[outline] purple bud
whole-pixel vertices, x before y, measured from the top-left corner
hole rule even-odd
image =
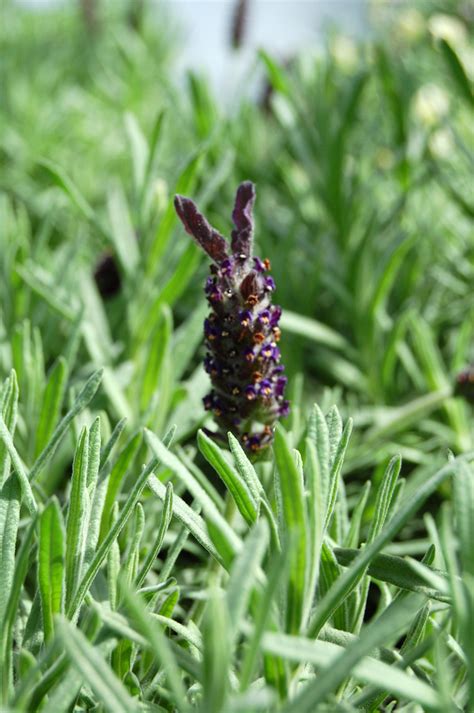
[[[256,399],[257,397],[257,393],[256,388],[252,385],[250,385],[245,388],[245,396],[247,400],[252,401]]]
[[[264,279],[264,289],[270,291],[274,291],[276,287],[275,283],[272,277],[269,276]]]
[[[281,355],[278,347],[272,343],[264,345],[264,346],[261,350],[259,356],[267,360],[279,361]]]
[[[232,259],[228,258],[227,257],[220,265],[220,271],[221,275],[226,276],[231,276],[233,272],[233,263]]]
[[[260,387],[259,392],[262,397],[267,398],[271,396],[273,391],[271,381],[267,379],[265,379],[260,382]]]
[[[205,293],[209,295],[211,293],[215,290],[216,286],[216,282],[215,278],[211,277],[208,277],[206,281],[205,288]]]
[[[275,386],[275,395],[278,397],[284,396],[283,395],[287,382],[287,378],[286,376],[282,376],[277,379]]]
[[[246,327],[250,325],[253,319],[253,315],[251,314],[253,313],[248,310],[242,310],[239,314],[239,318],[240,324],[244,327]]]
[[[270,323],[270,321],[271,315],[269,310],[267,309],[263,309],[258,315],[258,320],[261,325],[266,325]]]
[[[278,305],[274,305],[271,310],[270,326],[273,327],[278,325],[281,315],[282,311],[280,306]]]
[[[285,400],[281,405],[278,410],[281,417],[285,417],[289,415],[290,408],[290,404],[289,401]]]

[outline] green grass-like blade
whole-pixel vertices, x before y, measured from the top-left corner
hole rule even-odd
[[[426,707],[428,710],[435,709],[438,703],[436,692],[424,682],[379,660],[368,657],[358,657],[349,674],[356,680],[383,688],[394,695],[404,697]],[[280,634],[266,633],[263,640],[263,648],[267,651],[295,662],[312,663],[323,672],[321,679],[325,680],[338,658],[344,655],[344,648],[333,643],[319,640],[312,640]],[[315,711],[314,707],[297,707],[300,703],[295,701],[283,709],[288,711]],[[336,684],[331,681],[331,687],[335,690]],[[316,693],[313,701],[316,706],[316,700]]]
[[[214,545],[208,534],[204,520],[178,496],[174,493],[173,498],[173,516],[182,523],[205,550],[215,559],[221,564],[223,564],[223,560],[221,555]],[[150,478],[149,482],[149,486],[152,492],[163,502],[165,502],[167,490],[164,484],[156,478]]]
[[[15,566],[15,552],[19,522],[21,495],[19,480],[12,474],[4,484],[0,492],[0,570],[2,583],[0,587],[0,645],[2,684],[3,695],[1,700],[5,701],[10,685],[9,677],[11,673],[4,664],[7,653],[4,648],[5,643],[6,612],[14,580]]]
[[[225,710],[225,702],[228,694],[231,659],[231,642],[232,638],[228,611],[225,600],[221,592],[210,590],[203,626],[203,640],[204,648],[202,666],[203,692],[202,711],[220,711]]]
[[[86,544],[86,530],[90,504],[87,492],[88,461],[89,451],[89,431],[84,427],[79,438],[74,457],[71,487],[66,523],[66,546],[65,569],[66,595],[66,609],[74,597],[77,587],[82,575],[82,569],[84,561]]]
[[[315,637],[321,628],[331,615],[355,587],[367,567],[384,546],[389,543],[403,526],[430,495],[451,475],[456,471],[458,466],[453,462],[438,470],[419,487],[416,492],[405,499],[398,510],[375,540],[364,548],[352,564],[348,567],[318,604],[315,614],[310,624],[309,635]]]
[[[14,435],[16,425],[18,410],[18,383],[15,371],[13,371],[5,381],[0,392],[0,413],[10,434]],[[8,477],[10,472],[10,457],[4,441],[0,441],[0,489]]]
[[[65,584],[65,549],[64,542],[65,538],[64,527],[61,511],[57,499],[53,498],[40,515],[39,523],[38,560],[38,581],[41,603],[44,636],[47,642],[52,636],[54,631],[54,616],[63,612]]]
[[[290,566],[287,595],[286,627],[289,632],[298,632],[301,625],[304,603],[307,557],[306,522],[303,483],[301,475],[287,441],[287,437],[283,429],[279,425],[276,430],[274,448],[278,477],[278,484],[280,490],[284,532],[291,540],[294,548],[290,558]]]
[[[37,511],[37,504],[26,472],[20,457],[15,447],[9,430],[6,425],[2,415],[0,413],[0,439],[4,444],[9,456],[20,485],[23,499],[31,515],[34,515]]]
[[[306,500],[307,508],[308,536],[308,568],[303,621],[303,625],[307,622],[312,606],[318,581],[321,556],[321,549],[323,544],[324,528],[325,506],[322,495],[321,476],[319,463],[313,441],[307,437],[305,453],[305,466],[306,486],[308,495]]]
[[[252,590],[256,584],[260,565],[264,556],[268,543],[268,537],[269,533],[267,524],[265,520],[260,520],[249,533],[240,552],[232,564],[229,580],[226,590],[227,605],[229,614],[231,637],[234,641],[242,625]]]
[[[160,662],[163,667],[177,706],[177,710],[185,712],[188,708],[184,686],[182,682],[179,667],[174,657],[167,640],[156,621],[150,617],[146,609],[140,599],[132,593],[130,589],[123,584],[121,588],[126,608],[130,613],[139,632],[149,643],[151,649],[158,662]]]
[[[401,589],[422,593],[426,596],[442,602],[449,602],[450,598],[445,594],[446,590],[441,591],[433,587],[427,587],[426,583],[426,579],[417,574],[409,563],[404,558],[385,554],[379,554],[372,560],[366,572],[373,578],[395,585]],[[359,549],[341,548],[336,547],[332,550],[339,564],[346,567],[350,565],[357,557],[360,553]],[[437,570],[433,573],[445,579],[447,574]],[[449,585],[446,579],[446,588]]]
[[[179,460],[176,456],[167,449],[157,436],[147,429],[145,429],[145,436],[152,450],[162,463],[167,467],[184,483],[191,494],[202,507],[210,526],[216,529],[225,544],[228,551],[235,553],[240,550],[242,545],[241,541],[232,528],[221,514],[212,500],[192,475]]]
[[[64,617],[57,617],[56,626],[57,633],[71,663],[81,674],[84,681],[92,689],[107,711],[111,713],[131,713],[139,710],[138,703],[131,698],[126,689],[98,651],[88,640],[81,631],[74,627]]]
[[[0,640],[0,670],[2,677],[2,684],[0,688],[7,695],[11,690],[13,683],[12,658],[13,658],[13,636],[23,584],[27,573],[32,544],[36,528],[36,517],[31,522],[24,536],[15,561],[14,574],[10,589],[10,593],[0,629],[2,633]]]
[[[35,443],[35,458],[39,455],[50,439],[59,417],[64,396],[66,384],[68,376],[68,369],[66,361],[63,357],[59,357],[52,369],[48,380],[44,394],[39,417]]]
[[[130,491],[117,519],[108,532],[100,546],[99,546],[78,587],[75,597],[71,602],[67,610],[67,616],[71,619],[78,615],[79,611],[87,592],[105,559],[106,559],[112,545],[124,527],[132,513],[151,474],[159,466],[159,460],[154,458],[143,470]]]
[[[99,542],[102,542],[110,526],[110,516],[112,511],[113,505],[117,498],[123,479],[131,465],[140,447],[142,440],[142,434],[139,433],[132,437],[120,454],[114,464],[108,477],[107,488],[101,519]]]
[[[155,541],[150,548],[145,560],[138,574],[136,581],[136,587],[141,588],[146,578],[161,550],[165,535],[167,531],[171,521],[173,513],[173,488],[171,482],[166,485],[166,493],[162,511],[160,524]]]
[[[51,438],[35,462],[30,472],[29,478],[32,483],[39,475],[47,463],[52,457],[56,449],[66,433],[73,419],[86,408],[93,398],[98,389],[102,379],[103,369],[97,369],[91,376],[81,390],[76,398],[72,407],[56,427]]]
[[[249,526],[255,522],[257,516],[258,501],[255,501],[246,483],[232,467],[221,450],[204,432],[200,430],[197,437],[198,445],[202,454],[207,461],[214,469],[228,489],[234,500],[239,511]]]

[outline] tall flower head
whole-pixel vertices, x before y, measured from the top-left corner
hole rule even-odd
[[[179,196],[175,196],[175,208],[186,230],[197,242],[213,261],[205,287],[210,312],[204,323],[204,333],[207,350],[204,364],[212,383],[212,389],[204,399],[205,408],[213,413],[218,425],[226,431],[232,431],[249,450],[257,452],[269,445],[273,437],[273,427],[277,419],[289,413],[289,403],[284,397],[286,382],[278,345],[280,337],[279,321],[282,308],[272,304],[272,293],[276,286],[269,274],[270,262],[253,256],[253,223],[252,210],[255,199],[255,187],[250,181],[245,181],[237,190],[232,218],[234,226],[230,243],[212,227],[190,199]]]

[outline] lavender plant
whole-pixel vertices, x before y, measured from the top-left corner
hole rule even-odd
[[[270,261],[253,256],[253,241],[254,225],[252,211],[255,198],[255,188],[252,182],[246,180],[238,187],[232,218],[234,225],[230,245],[220,233],[211,226],[191,199],[176,195],[175,208],[186,230],[213,260],[205,287],[205,291],[211,310],[203,325],[207,350],[204,364],[212,383],[212,390],[204,399],[205,409],[213,412],[219,426],[225,431],[232,431],[247,449],[255,453],[268,446],[273,438],[274,425],[278,418],[289,414],[289,402],[283,397],[287,380],[277,344],[280,338],[279,320],[281,315],[281,307],[272,304],[272,296],[275,286],[273,278],[267,274],[270,269]]]

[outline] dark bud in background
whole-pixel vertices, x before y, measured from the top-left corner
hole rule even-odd
[[[192,200],[179,196],[174,197],[176,210],[186,230],[213,261],[205,287],[205,293],[211,310],[203,325],[207,351],[204,366],[211,379],[212,389],[204,400],[205,409],[212,412],[216,421],[224,432],[232,431],[244,446],[256,453],[272,443],[274,426],[278,418],[286,416],[289,411],[289,402],[283,398],[287,381],[278,346],[280,331],[278,324],[281,314],[281,307],[272,304],[272,294],[275,289],[274,279],[268,274],[271,262],[253,256],[253,223],[252,210],[255,199],[255,187],[247,180],[238,187],[232,217],[234,225],[230,243],[207,222]]]
[[[100,258],[94,270],[94,278],[98,291],[104,300],[110,299],[120,292],[121,288],[121,277],[117,266],[117,262],[114,256],[111,252],[105,252]]]
[[[246,29],[248,12],[248,0],[236,0],[232,18],[231,31],[231,44],[234,49],[238,49],[243,45],[244,37]]]
[[[80,6],[84,24],[87,32],[91,36],[97,35],[100,29],[99,10],[99,0],[80,0]]]
[[[465,369],[457,375],[456,380],[455,390],[454,392],[456,396],[461,396],[474,405],[474,364]]]

